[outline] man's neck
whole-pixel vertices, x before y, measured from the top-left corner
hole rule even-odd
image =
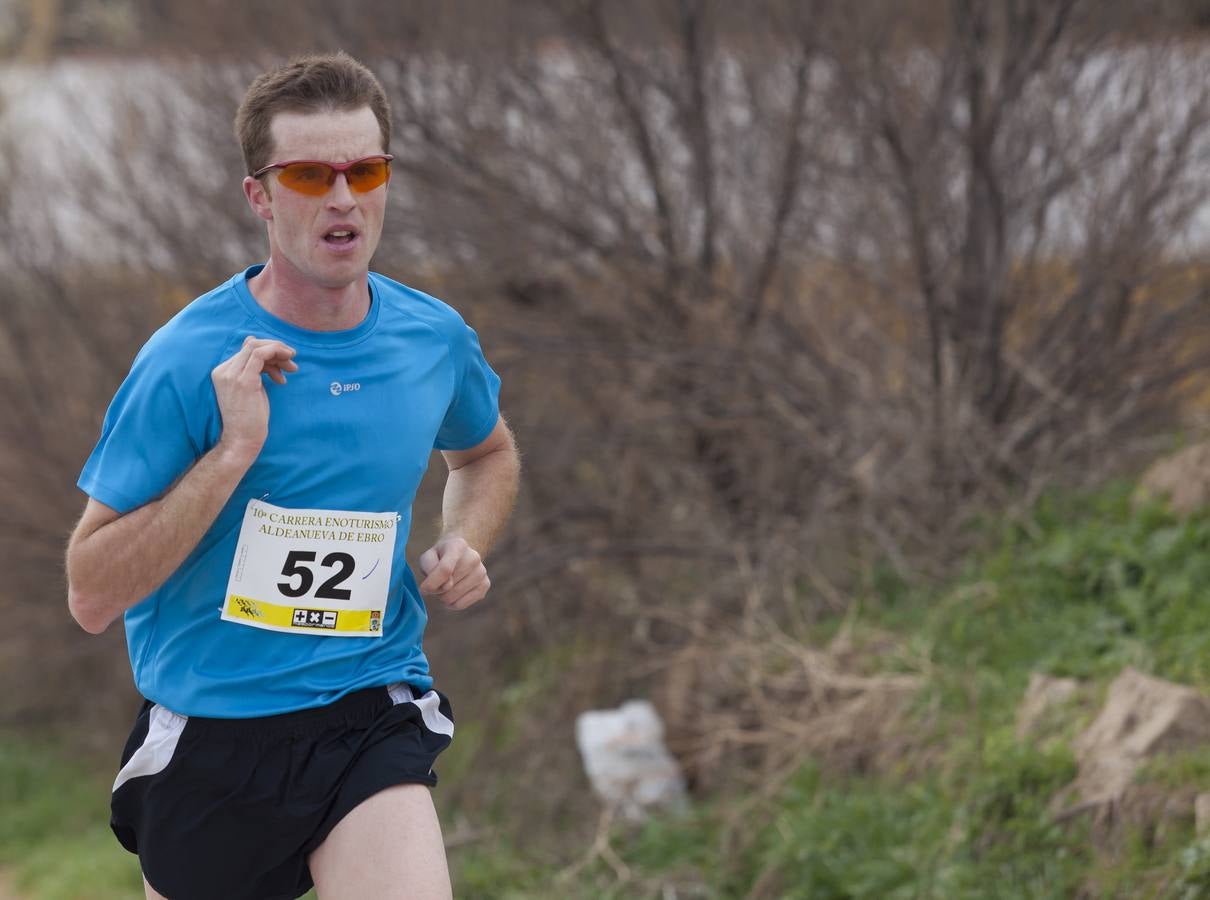
[[[298,327],[316,331],[335,331],[352,329],[362,322],[368,313],[370,305],[370,294],[367,273],[344,287],[330,288],[315,284],[302,276],[287,263],[276,261],[271,257],[265,267],[248,281],[248,287],[258,304],[272,314]]]

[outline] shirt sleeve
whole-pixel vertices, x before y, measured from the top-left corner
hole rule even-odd
[[[174,380],[172,371],[156,362],[155,354],[144,348],[112,401],[105,417],[100,437],[76,483],[87,495],[123,514],[140,507],[162,495],[202,454],[200,429],[190,422],[190,413],[200,414],[198,397],[186,398]]]
[[[439,450],[463,450],[476,446],[489,436],[499,417],[498,401],[501,379],[491,368],[484,357],[476,332],[463,322],[459,321],[454,337],[450,342],[456,376],[454,393],[436,437],[434,447]]]

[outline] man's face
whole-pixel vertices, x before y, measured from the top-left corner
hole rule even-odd
[[[276,169],[259,179],[245,178],[245,192],[255,212],[269,223],[271,250],[276,261],[290,267],[296,275],[325,288],[342,288],[365,275],[380,238],[386,202],[387,183],[362,194],[351,191],[343,174],[338,174],[334,183],[323,197],[301,194],[277,182]],[[357,110],[314,113],[277,113],[269,126],[274,148],[270,161],[315,160],[340,163],[384,153],[377,120],[369,106]],[[339,231],[352,232],[352,239],[332,236]]]

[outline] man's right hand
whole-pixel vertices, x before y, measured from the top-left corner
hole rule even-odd
[[[278,384],[286,384],[285,372],[296,372],[299,366],[293,361],[296,351],[280,341],[248,336],[239,351],[213,369],[211,375],[222,420],[221,444],[251,461],[258,455],[267,437],[269,413],[268,397],[261,376],[267,375]]]

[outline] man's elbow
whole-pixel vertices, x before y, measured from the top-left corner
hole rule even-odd
[[[69,586],[68,595],[68,607],[73,618],[85,631],[94,634],[100,634],[104,632],[115,618],[105,610],[104,605]]]

